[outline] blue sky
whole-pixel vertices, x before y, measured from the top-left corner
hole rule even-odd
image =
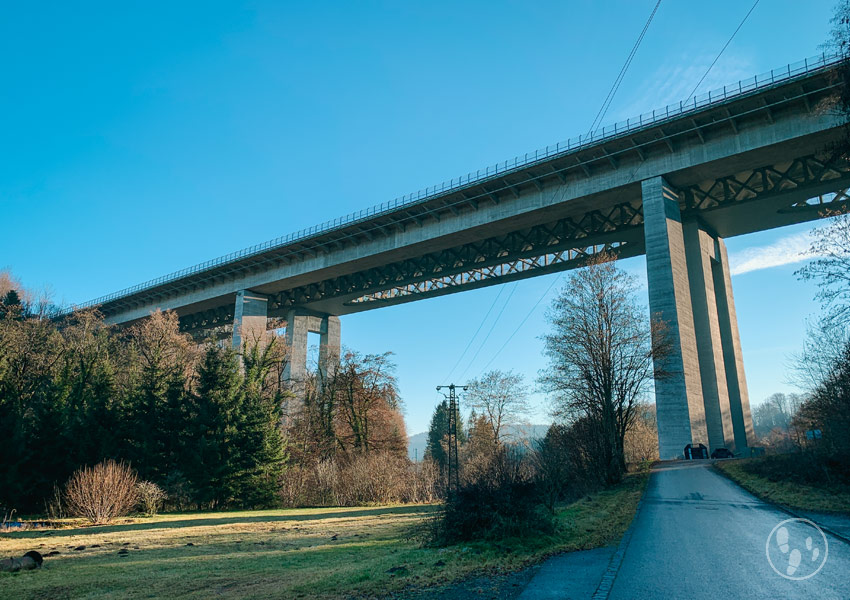
[[[0,268],[8,267],[30,287],[49,286],[58,301],[79,302],[395,197],[586,131],[655,3],[651,0],[612,2],[490,2],[158,2],[4,3],[0,30]],[[434,387],[446,380],[497,295],[495,308],[452,378],[458,382],[479,375],[483,367],[515,369],[532,380],[543,364],[539,337],[545,329],[544,300],[498,356],[494,356],[552,283],[552,276],[342,318],[344,343],[365,352],[395,351],[410,434],[425,430],[437,397]],[[796,281],[794,254],[806,244],[807,225],[728,239],[750,397],[754,404],[776,391],[791,390],[785,374],[789,356],[800,346],[806,318],[817,311],[813,286]],[[604,121],[611,122],[686,98],[751,5],[727,0],[704,3],[664,0]],[[762,0],[699,90],[705,91],[818,53],[828,31],[833,1]],[[645,266],[642,257],[621,263],[640,278]],[[547,421],[544,398],[535,396],[537,422]]]

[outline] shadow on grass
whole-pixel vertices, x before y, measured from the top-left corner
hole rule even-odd
[[[228,517],[194,518],[167,520],[153,520],[149,522],[143,522],[61,529],[37,529],[0,534],[0,538],[15,539],[50,536],[54,538],[99,533],[128,532],[132,531],[240,524],[295,521],[315,521],[339,518],[352,518],[383,515],[412,515],[435,510],[431,505],[409,505],[409,506],[389,507],[361,508],[353,510],[327,509],[335,512],[321,512],[321,508],[314,512],[287,514],[269,514],[245,515]]]

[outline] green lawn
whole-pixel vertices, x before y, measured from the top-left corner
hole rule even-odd
[[[834,482],[813,484],[800,481],[799,466],[794,464],[795,455],[784,455],[716,462],[716,466],[721,472],[759,498],[795,509],[832,512],[850,513],[850,487]]]
[[[127,598],[337,598],[352,595],[379,596],[405,589],[451,582],[477,573],[515,571],[556,551],[591,548],[616,542],[629,525],[649,475],[630,475],[620,486],[583,499],[559,510],[559,529],[556,535],[530,540],[504,540],[498,545],[474,543],[441,549],[424,547],[414,532],[437,507],[416,505],[355,508],[331,508],[161,515],[153,518],[132,518],[110,526],[24,531],[0,534],[0,556],[20,555],[33,548],[44,554],[55,550],[61,553],[46,559],[42,570],[0,575],[0,599]],[[128,549],[126,556],[118,555],[120,549]]]

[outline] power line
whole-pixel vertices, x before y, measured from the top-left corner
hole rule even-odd
[[[641,43],[644,38],[662,0],[657,1],[617,77],[588,131],[588,136],[592,133],[605,116],[619,87],[622,82]],[[562,279],[560,275],[553,280],[545,291],[520,322],[516,328],[499,349],[480,371],[484,371],[495,360],[526,322],[549,293],[556,283]],[[465,374],[474,362],[474,358],[464,373]],[[567,191],[563,188],[562,195]]]
[[[517,288],[518,282],[513,284],[514,285],[507,299],[492,324],[487,334],[484,339],[478,347],[474,355],[463,372],[460,377],[462,379],[466,374],[475,362],[480,352],[483,348],[499,321]]]
[[[588,132],[589,137],[601,123],[604,118],[623,79],[630,66],[630,65],[662,1],[658,0],[655,5],[642,30],[638,38],[632,48],[616,79],[592,123]]]
[[[705,72],[686,100],[683,102],[687,103],[695,93],[699,87],[703,82],[709,73],[745,23],[758,4],[760,0],[756,0],[752,6],[726,43]]]
[[[481,370],[483,373],[489,366],[499,355],[534,312],[539,305],[549,293],[556,283],[561,280],[562,275],[560,275],[553,280],[543,294],[534,305],[499,349],[484,366]]]
[[[490,307],[473,335],[452,369],[449,374],[445,378],[445,380],[450,380],[451,376],[459,366],[478,334],[481,330],[486,321],[502,294],[506,288],[503,286],[499,288],[499,292],[491,304]]]
[[[604,118],[619,87],[622,82],[641,43],[644,38],[662,0],[658,0],[655,5],[616,79],[592,123],[588,132],[588,137]],[[560,275],[551,284],[530,310],[507,340],[482,370],[486,369],[502,351],[547,295],[556,282],[560,280]],[[487,334],[464,371],[461,375],[461,379],[474,363],[477,357],[499,320],[516,288],[517,283],[490,328]],[[481,323],[450,373],[450,376],[456,370],[469,348],[480,331],[501,295],[501,290],[499,296],[494,300]],[[562,199],[566,192],[566,188],[562,187],[560,194]]]

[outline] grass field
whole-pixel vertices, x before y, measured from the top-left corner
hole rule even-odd
[[[850,487],[836,483],[829,485],[808,485],[799,481],[791,475],[783,476],[782,462],[793,459],[793,457],[766,457],[717,462],[716,466],[731,479],[759,498],[795,509],[818,511],[850,513]],[[790,467],[787,472],[792,473]]]
[[[109,526],[0,533],[0,556],[16,556],[34,548],[43,554],[56,550],[59,554],[46,558],[42,570],[0,575],[0,598],[5,599],[194,598],[303,598],[378,597],[417,588],[448,583],[474,574],[514,571],[557,551],[591,548],[616,542],[630,523],[649,475],[631,475],[619,486],[560,508],[558,515],[560,525],[555,535],[531,540],[503,540],[499,545],[475,543],[441,549],[425,547],[415,533],[437,507],[416,505],[381,507],[304,509],[163,515],[152,518],[131,518]]]

